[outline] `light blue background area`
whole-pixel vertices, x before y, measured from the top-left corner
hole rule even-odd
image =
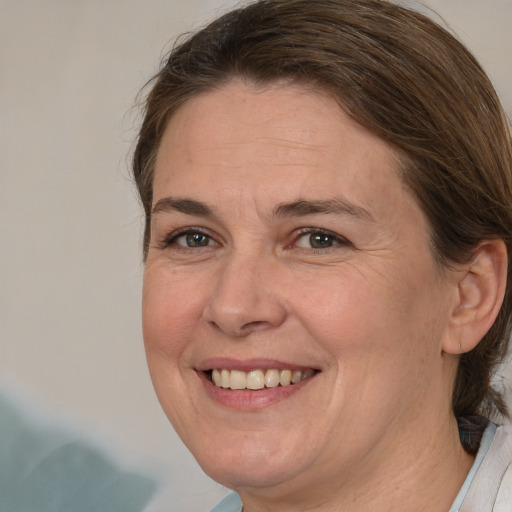
[[[0,512],[138,512],[144,509],[156,492],[158,484],[154,477],[134,468],[122,468],[101,448],[61,425],[57,421],[49,423],[47,418],[31,417],[19,402],[0,394]]]

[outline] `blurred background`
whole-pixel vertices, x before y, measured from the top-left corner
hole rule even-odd
[[[108,455],[122,471],[135,471],[157,483],[147,490],[148,512],[208,510],[227,491],[204,476],[170,427],[155,398],[145,364],[140,323],[142,216],[129,175],[129,159],[140,117],[135,105],[136,94],[157,69],[160,61],[178,34],[198,27],[236,2],[229,0],[21,0],[0,0],[0,394],[22,411],[22,417],[34,425],[56,425]],[[434,9],[451,28],[475,53],[493,80],[508,114],[512,118],[512,0],[429,0],[420,9]],[[504,367],[504,375],[510,379],[512,371]],[[161,485],[155,495],[148,491]]]

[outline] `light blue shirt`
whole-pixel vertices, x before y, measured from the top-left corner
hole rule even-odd
[[[480,443],[479,449],[476,455],[475,460],[456,498],[449,511],[450,512],[458,512],[483,461],[488,451],[494,437],[497,429],[496,425],[490,422],[483,434]]]

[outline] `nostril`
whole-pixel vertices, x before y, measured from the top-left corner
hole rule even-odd
[[[235,323],[228,324],[226,321],[225,323],[214,321],[216,320],[210,320],[208,323],[215,329],[223,332],[229,335],[237,337],[244,337],[249,335],[255,332],[262,331],[272,326],[271,322],[263,321],[253,321],[241,324],[240,326]]]
[[[269,326],[269,323],[265,321],[252,321],[247,323],[241,327],[241,331],[252,331],[261,330]]]

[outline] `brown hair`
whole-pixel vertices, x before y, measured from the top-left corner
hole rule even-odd
[[[507,121],[491,83],[470,52],[445,30],[423,15],[383,0],[260,0],[226,14],[175,47],[155,78],[145,105],[145,114],[133,160],[133,172],[146,216],[144,251],[146,256],[150,234],[153,168],[160,141],[169,119],[179,106],[198,93],[216,88],[236,77],[261,85],[286,80],[319,88],[329,92],[350,116],[398,149],[403,156],[402,178],[416,198],[431,225],[433,254],[441,264],[468,261],[479,242],[486,239],[504,239],[510,260],[512,253],[512,151],[510,133]],[[461,356],[453,394],[453,412],[463,423],[474,424],[470,418],[480,414],[507,413],[501,394],[492,387],[491,380],[496,367],[505,358],[510,334],[512,310],[511,271],[509,266],[505,299],[496,322],[474,350]],[[465,448],[475,451],[470,441]]]

